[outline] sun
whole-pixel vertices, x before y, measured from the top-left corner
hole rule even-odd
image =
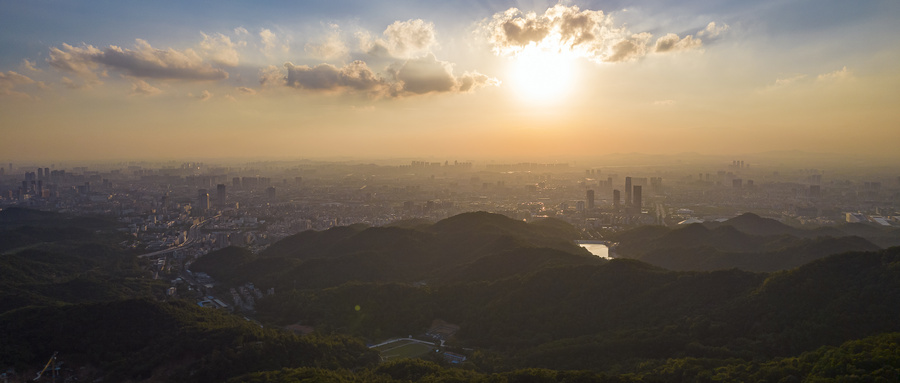
[[[528,46],[512,58],[511,67],[511,83],[517,95],[522,99],[527,101],[544,103],[562,100],[573,88],[574,59],[565,53],[550,51],[533,46]]]

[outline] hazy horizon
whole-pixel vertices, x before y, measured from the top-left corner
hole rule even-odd
[[[298,159],[303,158],[377,158],[504,159],[586,158],[633,153],[668,155],[697,152],[704,156],[738,156],[787,151],[890,161],[900,159],[896,146],[900,139],[900,51],[899,3],[892,1],[742,2],[671,4],[654,1],[513,1],[477,2],[460,0],[436,4],[412,2],[343,2],[339,4],[311,4],[290,2],[207,4],[172,2],[98,4],[91,2],[0,2],[0,23],[6,27],[0,44],[0,161],[63,161],[168,160],[204,158]]]
[[[408,166],[412,162],[421,161],[452,165],[456,162],[471,163],[474,171],[490,170],[489,165],[512,165],[525,163],[542,164],[564,164],[568,167],[555,169],[550,172],[581,172],[586,169],[620,169],[642,173],[677,172],[690,170],[685,174],[692,174],[693,169],[725,169],[734,161],[743,161],[747,166],[747,171],[784,171],[793,172],[808,169],[847,176],[869,176],[872,171],[888,177],[897,172],[896,158],[868,155],[838,155],[831,153],[814,153],[795,151],[783,151],[726,155],[707,155],[695,153],[663,154],[629,153],[616,153],[592,156],[477,157],[428,155],[424,156],[364,157],[341,156],[321,157],[215,157],[147,158],[91,159],[3,159],[1,163],[5,171],[9,165],[14,168],[13,174],[36,167],[48,167],[52,169],[68,169],[85,166],[90,171],[119,169],[136,165],[146,169],[179,168],[187,164],[204,165],[200,172],[227,167],[233,171],[257,168],[278,169],[325,166]]]

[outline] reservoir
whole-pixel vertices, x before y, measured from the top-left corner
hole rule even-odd
[[[591,253],[599,257],[607,259],[611,259],[609,255],[609,249],[606,245],[605,241],[579,240],[575,240],[576,244],[586,249]]]

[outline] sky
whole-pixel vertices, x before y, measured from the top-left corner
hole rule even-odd
[[[0,0],[0,161],[234,158],[418,157],[444,159],[519,158],[620,153],[687,153],[720,154],[789,151],[900,157],[900,2],[895,0],[850,2],[829,0],[687,1],[376,1],[24,1]]]

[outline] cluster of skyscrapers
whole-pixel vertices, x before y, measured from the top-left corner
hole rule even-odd
[[[632,177],[625,177],[625,213],[632,214],[640,214],[642,206],[642,185],[632,185]],[[613,189],[612,194],[613,207],[616,211],[620,211],[622,207],[621,202],[622,202],[621,193],[619,189]],[[586,209],[591,210],[596,207],[595,198],[595,192],[592,188],[586,191]],[[654,177],[650,182],[659,182],[662,180]]]

